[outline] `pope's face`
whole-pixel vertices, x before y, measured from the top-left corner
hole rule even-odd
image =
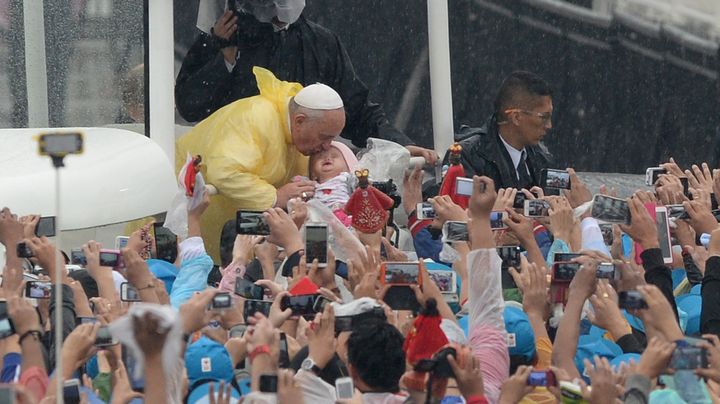
[[[308,156],[329,149],[332,141],[341,133],[345,123],[345,113],[343,108],[335,110],[323,111],[322,117],[318,118],[311,118],[301,113],[294,114],[291,118],[291,130],[293,142],[296,148],[304,155]]]

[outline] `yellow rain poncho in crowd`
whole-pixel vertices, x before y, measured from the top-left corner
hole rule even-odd
[[[288,101],[303,88],[299,83],[291,83],[279,80],[268,70],[254,66],[253,71],[257,81],[260,95],[238,100],[220,109],[201,122],[177,141],[176,153],[177,173],[185,161],[187,153],[201,156],[204,165],[202,171],[206,182],[218,188],[218,195],[212,196],[210,205],[202,218],[202,233],[207,253],[218,263],[220,233],[225,222],[235,218],[237,209],[252,210],[266,210],[274,205],[276,197],[276,189],[288,183],[295,175],[307,175],[308,159],[299,152],[293,144],[289,124]]]

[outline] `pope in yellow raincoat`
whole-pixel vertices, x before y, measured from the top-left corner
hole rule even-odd
[[[259,89],[259,95],[238,100],[220,109],[201,122],[177,141],[176,153],[177,171],[181,168],[187,154],[202,156],[205,181],[218,189],[218,195],[211,197],[211,203],[202,220],[202,233],[207,251],[218,264],[220,233],[225,222],[235,218],[237,210],[265,210],[277,204],[282,207],[288,197],[295,197],[291,188],[285,187],[283,192],[277,190],[290,182],[295,175],[307,176],[309,155],[330,147],[330,142],[341,132],[345,122],[345,117],[341,99],[337,96],[339,107],[333,102],[315,108],[312,102],[302,104],[294,98],[303,88],[300,84],[278,80],[270,71],[256,66],[253,70]],[[298,104],[304,107],[309,105],[311,110],[333,110],[334,115],[327,115],[320,111],[316,114],[306,109],[298,110]],[[322,85],[312,85],[325,87],[334,94],[334,90]],[[289,105],[294,105],[295,109],[291,111]]]

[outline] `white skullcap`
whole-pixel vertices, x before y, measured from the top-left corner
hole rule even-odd
[[[318,83],[305,87],[296,94],[294,98],[295,103],[306,108],[316,110],[333,110],[343,108],[344,104],[339,94],[332,88],[324,84]]]

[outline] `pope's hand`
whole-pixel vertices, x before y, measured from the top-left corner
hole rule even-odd
[[[298,181],[289,183],[277,189],[277,197],[275,207],[279,207],[285,209],[289,200],[295,198],[300,198],[307,199],[313,196],[317,183],[313,181],[305,180]]]

